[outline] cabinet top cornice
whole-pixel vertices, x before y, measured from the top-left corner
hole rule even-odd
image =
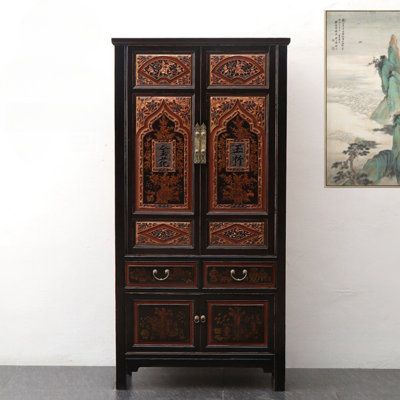
[[[175,45],[176,47],[177,42],[181,45],[186,46],[201,45],[208,46],[213,45],[228,46],[247,45],[245,46],[276,45],[288,45],[290,42],[290,38],[112,38],[112,43],[115,45],[141,45],[148,46],[171,45]]]

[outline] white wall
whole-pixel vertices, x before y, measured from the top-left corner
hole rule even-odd
[[[399,295],[400,269],[397,232],[400,220],[400,189],[324,189],[324,140],[323,71],[324,9],[400,8],[400,1],[229,1],[203,0],[197,3],[188,1],[25,1],[4,4],[0,18],[1,69],[0,74],[0,170],[2,187],[0,217],[0,364],[114,365],[113,168],[113,48],[110,37],[233,37],[288,36],[293,38],[289,48],[288,144],[287,357],[288,367],[400,367],[400,328]]]

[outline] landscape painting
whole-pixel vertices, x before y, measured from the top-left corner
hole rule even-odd
[[[399,187],[400,183],[400,57],[398,40],[400,40],[400,11],[326,11],[326,185],[345,187]]]

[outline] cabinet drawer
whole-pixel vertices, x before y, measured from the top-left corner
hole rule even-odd
[[[276,264],[272,262],[204,262],[204,288],[275,288],[275,274]]]
[[[125,264],[126,282],[126,287],[130,288],[139,287],[151,288],[155,287],[176,288],[197,288],[197,283],[196,262],[152,262],[128,262]]]

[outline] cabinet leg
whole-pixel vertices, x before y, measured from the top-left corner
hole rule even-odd
[[[128,375],[125,367],[117,367],[116,370],[116,389],[119,390],[126,390],[128,387],[128,381],[127,383]]]
[[[274,370],[272,374],[272,386],[274,391],[285,391],[285,370],[275,369]]]

